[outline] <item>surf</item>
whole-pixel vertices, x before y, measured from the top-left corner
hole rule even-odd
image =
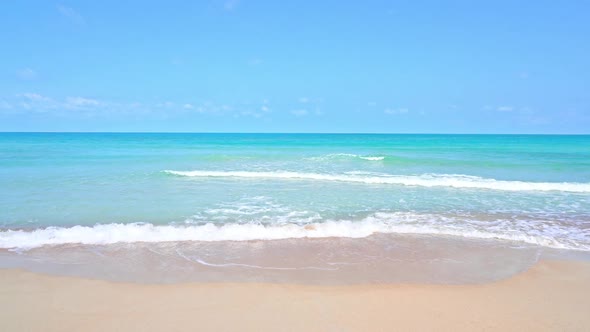
[[[0,248],[14,250],[28,250],[48,245],[80,244],[85,245],[107,245],[116,243],[206,241],[205,242],[271,240],[310,238],[364,238],[377,233],[415,235],[442,236],[518,242],[551,248],[590,251],[590,234],[575,232],[575,225],[567,226],[554,223],[550,226],[536,227],[544,221],[526,220],[497,220],[489,222],[430,214],[421,214],[410,212],[377,212],[358,220],[329,220],[305,223],[213,223],[156,225],[149,223],[139,223],[123,224],[119,223],[99,224],[93,226],[51,227],[28,230],[10,230],[0,231]]]
[[[287,171],[220,171],[198,170],[188,171],[164,170],[163,173],[177,176],[199,178],[228,178],[297,180],[325,181],[370,184],[400,185],[407,186],[464,188],[469,189],[480,189],[510,191],[556,191],[576,193],[590,193],[590,183],[560,182],[532,182],[499,180],[468,175],[456,174],[438,174],[404,175],[377,174],[365,175],[355,174],[351,172],[338,174],[324,173],[310,173]]]

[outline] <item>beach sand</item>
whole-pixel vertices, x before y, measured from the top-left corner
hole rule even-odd
[[[383,331],[406,330],[469,331],[489,330],[516,331],[590,331],[590,263],[558,261],[542,261],[525,272],[505,280],[488,284],[452,286],[438,285],[384,285],[319,286],[299,285],[235,283],[228,284],[200,283],[161,285],[118,283],[97,280],[43,275],[17,270],[0,269],[0,329],[4,331],[281,331]]]

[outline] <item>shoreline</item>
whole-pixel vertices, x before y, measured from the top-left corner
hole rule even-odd
[[[539,262],[526,271],[509,278],[490,283],[474,285],[390,284],[338,285],[330,286],[263,283],[210,283],[140,284],[46,275],[11,269],[0,269],[0,317],[4,329],[12,331],[137,330],[147,331],[220,330],[284,330],[301,331],[337,330],[346,331],[369,330],[497,330],[586,330],[590,328],[590,263],[570,261],[545,261]]]
[[[323,285],[398,284],[479,284],[507,278],[528,269],[540,259],[560,260],[574,254],[545,248],[492,240],[476,240],[447,237],[434,237],[417,235],[375,234],[362,238],[314,238],[255,241],[181,242],[119,244],[99,246],[77,245],[44,247],[20,253],[0,252],[0,268],[20,268],[32,272],[121,282],[167,284],[195,282],[238,283],[242,282]],[[587,254],[576,258],[590,258]]]

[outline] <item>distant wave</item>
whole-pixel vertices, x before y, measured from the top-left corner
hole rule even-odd
[[[25,250],[48,245],[76,244],[97,245],[105,245],[117,243],[199,241],[235,241],[341,237],[350,238],[362,238],[377,233],[402,234],[416,234],[459,237],[478,239],[494,239],[527,243],[552,248],[590,251],[590,233],[578,230],[573,226],[567,226],[556,224],[550,226],[536,221],[522,220],[498,220],[493,223],[484,223],[474,220],[452,218],[439,215],[404,212],[378,212],[357,221],[343,220],[332,220],[302,224],[289,223],[273,224],[248,223],[244,224],[233,223],[219,224],[210,223],[198,225],[156,225],[144,223],[124,224],[101,224],[93,226],[53,227],[38,229],[30,231],[22,230],[8,230],[0,232],[0,248]]]
[[[329,154],[324,156],[308,158],[310,160],[326,160],[338,158],[356,158],[369,161],[381,161],[385,159],[385,157],[383,156],[366,156],[354,154],[346,153],[336,153],[332,154]]]
[[[245,178],[274,179],[293,179],[327,181],[373,184],[387,184],[428,187],[444,187],[517,191],[556,191],[580,193],[590,193],[590,183],[546,182],[505,181],[474,176],[451,174],[396,175],[378,175],[338,174],[306,173],[284,171],[261,172],[245,171],[208,171],[202,170],[186,171],[164,170],[165,173],[179,176],[194,177],[222,177]]]
[[[361,159],[372,161],[380,161],[384,159],[386,157],[380,156],[374,156],[376,157],[368,156],[359,156],[360,160]]]

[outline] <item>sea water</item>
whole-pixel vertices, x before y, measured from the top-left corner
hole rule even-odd
[[[332,278],[362,281],[477,281],[486,276],[498,278],[528,267],[543,253],[585,257],[590,250],[590,136],[519,135],[278,134],[49,133],[0,133],[0,266],[75,273],[133,280],[287,280]]]

